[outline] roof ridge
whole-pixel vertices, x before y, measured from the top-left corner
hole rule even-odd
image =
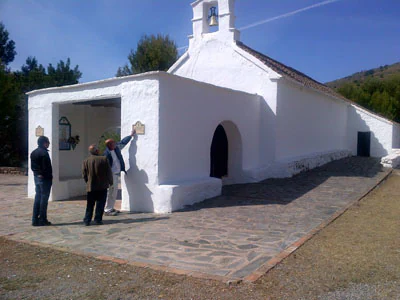
[[[258,59],[262,61],[265,65],[271,68],[279,74],[290,78],[306,86],[316,89],[347,101],[351,101],[336,92],[329,87],[322,83],[299,71],[276,60],[266,55],[251,48],[240,41],[236,41],[236,43],[239,47]]]
[[[366,111],[386,120],[393,123],[400,124],[382,115],[367,108],[362,106],[354,101],[347,98],[338,93],[331,88],[324,84],[319,82],[305,74],[274,59],[251,48],[240,41],[236,41],[237,46],[247,52],[254,57],[258,59],[268,67],[279,74],[292,80],[293,80],[302,85],[313,89],[342,100],[359,107]]]

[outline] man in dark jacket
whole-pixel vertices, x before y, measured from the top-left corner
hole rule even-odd
[[[108,187],[113,185],[113,179],[112,172],[106,157],[102,156],[99,156],[99,151],[96,145],[90,145],[89,150],[90,156],[83,162],[82,169],[82,175],[86,183],[87,197],[87,205],[84,220],[84,224],[89,227],[93,216],[93,211],[96,203],[94,222],[98,225],[103,225],[102,218],[106,201]]]
[[[33,151],[30,156],[31,162],[31,168],[33,172],[34,176],[35,188],[36,193],[33,207],[32,226],[46,226],[51,225],[47,218],[47,213],[48,201],[52,184],[52,167],[50,158],[48,152],[48,148],[50,144],[49,139],[45,136],[40,136],[37,142],[38,148]]]
[[[119,211],[114,208],[118,190],[118,186],[119,178],[121,171],[126,173],[124,160],[121,153],[121,149],[127,145],[136,133],[135,129],[131,133],[131,135],[124,138],[117,144],[112,138],[105,141],[106,147],[104,154],[106,156],[111,168],[113,176],[113,180],[114,184],[108,189],[107,199],[105,207],[105,214],[111,216],[115,216]]]

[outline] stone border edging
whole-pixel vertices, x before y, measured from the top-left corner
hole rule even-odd
[[[371,188],[354,201],[335,213],[329,218],[313,229],[306,235],[301,238],[288,247],[263,265],[251,274],[245,277],[243,280],[248,282],[253,283],[270,271],[274,268],[290,255],[302,246],[309,240],[348,210],[352,206],[359,202],[375,189],[392,174],[393,170],[394,169],[390,169],[385,176],[381,179]]]

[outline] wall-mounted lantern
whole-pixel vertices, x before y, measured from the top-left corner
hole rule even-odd
[[[218,18],[217,7],[214,6],[210,8],[210,13],[208,17],[209,21],[209,26],[213,27],[214,26],[218,26]]]
[[[71,136],[71,125],[67,118],[65,117],[61,117],[59,121],[59,150],[69,150],[71,149],[71,145],[69,142],[69,140]]]

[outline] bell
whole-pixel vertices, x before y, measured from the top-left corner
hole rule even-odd
[[[210,18],[209,26],[218,26],[218,17],[216,11],[217,8],[215,7],[211,7],[210,9],[210,13],[209,20]]]
[[[216,16],[214,15],[210,17],[209,27],[210,26],[218,26],[218,21]]]

